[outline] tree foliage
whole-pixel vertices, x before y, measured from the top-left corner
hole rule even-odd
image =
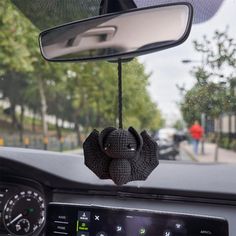
[[[57,64],[49,63],[43,60],[39,52],[38,43],[38,29],[31,24],[8,0],[0,2],[0,91],[5,99],[9,101],[13,126],[17,127],[23,136],[23,120],[25,108],[30,109],[33,113],[41,116],[44,137],[48,135],[47,120],[47,115],[51,115],[55,117],[58,133],[58,137],[61,137],[61,126],[58,121],[67,121],[74,124],[74,128],[78,136],[78,141],[81,141],[81,131],[88,132],[93,128],[102,128],[108,125],[117,126],[117,65],[112,63],[104,62]],[[159,110],[156,105],[151,99],[147,90],[149,75],[145,74],[144,66],[134,59],[133,61],[125,65],[123,74],[124,78],[123,84],[124,92],[123,96],[124,104],[124,124],[126,128],[131,125],[140,129],[147,128],[155,130],[163,125],[163,119]],[[21,119],[16,112],[16,106],[20,106],[22,109]]]
[[[211,83],[203,85],[199,84],[195,85],[191,90],[187,91],[184,101],[181,108],[185,121],[189,124],[193,124],[195,120],[201,120],[201,114],[207,114],[207,116],[213,118],[217,118],[222,112],[222,108],[228,106],[227,100],[225,98],[225,92],[226,94],[225,88],[217,84],[211,82]]]
[[[196,80],[195,86],[186,92],[181,108],[185,121],[189,124],[193,123],[196,120],[200,120],[201,114],[204,113],[210,118],[217,118],[221,114],[235,111],[236,97],[235,91],[236,79],[236,40],[229,36],[228,29],[227,27],[223,32],[216,31],[211,39],[205,36],[204,35],[202,41],[193,41],[194,49],[202,55],[202,60],[201,65],[193,68],[191,73]]]

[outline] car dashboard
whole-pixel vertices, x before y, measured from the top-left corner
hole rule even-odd
[[[137,235],[160,236],[199,236],[203,235],[220,236],[234,236],[236,231],[236,205],[235,174],[236,166],[224,164],[207,164],[201,165],[190,163],[168,162],[163,161],[146,182],[133,182],[122,187],[116,186],[109,180],[100,180],[83,165],[83,157],[78,155],[72,155],[41,151],[7,148],[1,148],[0,156],[0,235],[45,235],[96,236],[122,236],[126,235],[133,236]]]

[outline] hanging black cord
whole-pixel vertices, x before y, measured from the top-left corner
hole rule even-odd
[[[123,116],[122,112],[123,108],[121,107],[123,107],[122,100],[122,63],[121,59],[118,59],[118,111],[119,127],[121,129],[123,129]]]

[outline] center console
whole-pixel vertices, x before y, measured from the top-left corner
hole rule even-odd
[[[228,224],[226,220],[212,217],[162,212],[140,210],[113,208],[109,208],[97,206],[74,205],[55,203],[51,203],[48,208],[47,215],[46,236],[58,235],[81,236],[228,236]]]

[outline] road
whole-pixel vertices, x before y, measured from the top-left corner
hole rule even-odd
[[[179,161],[189,161],[196,162],[196,160],[191,154],[184,150],[185,149],[180,148],[180,153],[177,157],[176,160]],[[64,153],[73,154],[83,155],[83,151],[82,149],[78,149],[76,150],[71,151],[67,151]]]
[[[215,158],[215,153],[216,145],[214,144],[209,143],[205,143],[205,152],[202,156],[201,152],[198,156],[194,156],[192,148],[192,146],[186,142],[183,142],[180,146],[180,150],[179,148],[180,153],[175,160],[180,161],[194,162],[207,163],[225,163],[236,164],[236,152],[234,151],[219,148],[217,161]],[[78,154],[83,155],[83,151],[82,149],[78,149],[73,151],[68,151],[65,153],[72,154]]]
[[[192,156],[194,155],[189,154],[191,153],[186,152],[186,150],[180,148],[179,153],[180,151],[180,153],[177,158],[178,161],[187,161],[196,162],[196,159]]]

